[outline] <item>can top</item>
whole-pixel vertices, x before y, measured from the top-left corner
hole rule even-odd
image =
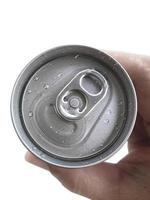
[[[44,53],[32,60],[22,72],[18,78],[13,91],[11,105],[11,110],[13,122],[16,130],[21,140],[30,151],[42,159],[48,162],[59,166],[72,167],[79,167],[91,165],[103,161],[119,149],[129,136],[133,128],[136,117],[137,107],[135,91],[132,83],[127,73],[119,63],[110,56],[103,52],[95,49],[83,46],[75,46],[66,46],[55,48]]]

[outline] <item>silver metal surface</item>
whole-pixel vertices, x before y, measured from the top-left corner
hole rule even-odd
[[[56,101],[56,107],[61,116],[69,120],[81,119],[83,117],[89,113],[97,104],[106,94],[108,87],[107,81],[106,80],[101,74],[94,70],[90,69],[86,69],[78,73],[63,89],[57,96]]]
[[[127,73],[119,63],[110,56],[105,53],[95,49],[83,46],[63,46],[45,52],[30,62],[17,79],[12,95],[11,104],[11,113],[14,126],[19,137],[25,146],[33,153],[44,161],[60,166],[69,167],[82,167],[92,165],[103,161],[115,153],[127,140],[133,128],[136,118],[137,109],[136,94],[132,83]]]

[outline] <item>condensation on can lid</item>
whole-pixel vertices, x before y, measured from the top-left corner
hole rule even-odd
[[[135,91],[132,83],[128,75],[121,65],[110,56],[105,53],[95,49],[83,46],[63,46],[48,51],[42,54],[29,63],[20,75],[13,90],[11,108],[13,122],[17,132],[22,141],[30,151],[42,159],[50,163],[61,166],[72,167],[79,167],[91,165],[103,161],[120,148],[129,136],[133,128],[135,122],[137,107]]]

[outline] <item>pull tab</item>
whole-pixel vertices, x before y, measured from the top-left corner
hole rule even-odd
[[[106,80],[103,75],[102,75],[97,71],[93,69],[87,69],[78,73],[63,89],[58,95],[56,99],[56,108],[59,114],[64,118],[68,120],[77,120],[82,118],[88,114],[89,114],[91,110],[95,107],[98,102],[103,99],[107,92],[108,86],[108,84]]]

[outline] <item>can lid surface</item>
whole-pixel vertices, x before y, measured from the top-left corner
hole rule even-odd
[[[110,56],[105,53],[89,47],[81,46],[65,46],[50,50],[42,54],[29,63],[29,64],[22,72],[18,78],[13,91],[11,105],[12,119],[17,132],[20,138],[30,151],[42,159],[50,163],[61,166],[72,167],[80,167],[94,164],[104,160],[121,147],[123,143],[127,140],[133,128],[135,122],[137,107],[135,91],[132,83],[128,75],[121,65]]]

